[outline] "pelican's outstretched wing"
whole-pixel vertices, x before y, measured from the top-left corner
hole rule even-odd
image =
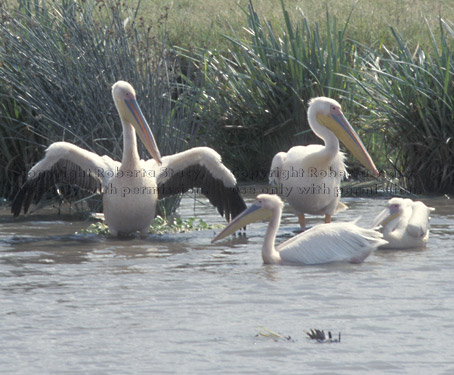
[[[435,209],[427,206],[423,202],[417,201],[412,203],[412,212],[408,222],[407,230],[408,234],[414,237],[419,238],[424,238],[427,234],[429,230],[429,218],[430,212]]]
[[[15,217],[19,215],[22,208],[26,214],[32,201],[39,202],[45,193],[51,188],[58,184],[66,184],[77,185],[79,188],[93,192],[101,192],[102,188],[113,175],[121,164],[106,156],[100,156],[67,142],[56,142],[49,146],[47,150],[44,158],[40,161],[30,170],[26,181],[17,194],[12,204],[11,211]]]
[[[157,175],[158,194],[159,200],[172,195],[186,192],[191,188],[201,188],[202,192],[217,209],[219,213],[229,221],[240,213],[246,208],[246,204],[240,194],[235,177],[230,170],[223,165],[219,154],[212,149],[207,147],[197,147],[186,151],[172,155],[163,157],[160,171]],[[146,163],[153,163],[153,160]]]
[[[360,263],[374,250],[378,247],[387,243],[383,238],[382,234],[374,230],[361,228],[352,223],[332,223],[328,225],[324,224],[318,225],[296,236],[277,247],[277,250],[280,254],[281,258],[284,263],[315,264],[319,264],[333,262],[345,262]]]

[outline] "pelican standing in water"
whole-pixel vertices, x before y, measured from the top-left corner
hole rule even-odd
[[[382,234],[374,230],[361,228],[352,223],[334,223],[330,225],[317,225],[275,247],[275,239],[280,223],[283,206],[282,200],[276,195],[260,194],[251,206],[230,222],[211,242],[217,241],[239,230],[248,224],[265,218],[270,220],[266,232],[262,249],[262,256],[264,264],[296,264],[307,265],[340,262],[361,263],[379,246],[388,243],[382,239]]]
[[[39,202],[45,192],[57,184],[71,184],[93,192],[103,193],[103,212],[110,232],[113,236],[128,234],[138,231],[144,236],[154,220],[157,200],[174,194],[183,193],[194,186],[200,188],[210,201],[227,220],[241,212],[246,206],[237,188],[235,176],[222,164],[220,155],[208,147],[198,147],[173,155],[161,157],[152,132],[137,102],[134,88],[126,81],[119,81],[112,86],[113,99],[120,117],[123,129],[123,154],[121,163],[106,156],[101,156],[66,142],[57,142],[50,145],[46,151],[45,157],[29,171],[27,180],[14,199],[11,210],[15,217],[19,215],[22,208],[27,212],[32,201]],[[136,132],[153,158],[146,161],[140,159],[137,148]]]
[[[396,249],[415,248],[425,247],[429,237],[429,214],[436,209],[426,206],[423,202],[417,201],[415,202],[410,199],[397,198],[393,198],[388,201],[387,207],[374,219],[373,229],[381,225],[384,238],[389,243],[380,247],[383,248],[392,248]]]
[[[305,213],[316,215],[325,214],[325,223],[330,223],[333,214],[348,207],[340,201],[340,183],[343,178],[348,176],[344,163],[345,155],[339,151],[339,139],[361,163],[375,175],[379,173],[361,140],[344,115],[338,102],[326,97],[320,97],[310,100],[308,110],[308,122],[313,132],[324,141],[325,145],[293,146],[287,153],[281,152],[275,155],[272,161],[270,173],[270,183],[281,185],[284,194],[288,202],[298,216],[300,225],[303,230],[306,228]]]

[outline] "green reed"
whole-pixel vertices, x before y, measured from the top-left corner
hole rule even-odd
[[[111,85],[119,79],[128,81],[135,87],[140,105],[154,132],[162,155],[175,153],[199,142],[199,122],[191,109],[197,104],[197,93],[180,81],[182,73],[189,74],[167,47],[165,29],[166,15],[160,15],[155,22],[147,22],[138,16],[138,8],[129,8],[118,0],[90,1],[83,2],[49,1],[45,3],[22,1],[19,8],[2,6],[0,32],[1,36],[0,47],[1,116],[0,133],[2,195],[12,198],[17,190],[27,170],[42,157],[45,149],[52,142],[64,140],[78,145],[101,155],[105,154],[119,160],[122,152],[122,127],[111,96]],[[164,209],[169,213],[174,210],[178,199]],[[141,144],[140,151],[143,158],[149,158]]]
[[[284,151],[296,144],[303,144],[309,140],[318,142],[310,132],[306,117],[306,106],[309,99],[315,96],[325,95],[338,99],[349,109],[352,103],[350,99],[351,81],[344,79],[356,62],[356,46],[345,38],[348,22],[339,27],[335,19],[326,10],[326,20],[323,26],[317,23],[312,28],[309,21],[301,11],[296,21],[292,21],[283,1],[281,1],[282,13],[285,26],[276,30],[272,23],[258,15],[251,1],[244,11],[247,17],[249,39],[245,40],[237,36],[232,29],[233,36],[226,36],[231,47],[227,54],[213,51],[203,51],[198,55],[199,63],[205,74],[206,83],[204,89],[210,94],[208,99],[221,129],[219,135],[219,149],[226,159],[238,168],[251,170],[268,169],[273,155],[279,151]]]
[[[356,81],[366,94],[363,98],[372,110],[371,119],[377,133],[381,133],[384,141],[384,152],[391,166],[391,172],[407,183],[408,188],[418,193],[436,192],[441,193],[454,192],[454,73],[453,24],[440,20],[441,38],[438,42],[429,28],[433,42],[427,46],[418,46],[414,49],[410,49],[398,32],[392,29],[398,48],[392,51],[383,46],[379,51],[369,51],[363,55],[362,81]]]
[[[414,48],[417,35],[401,37],[393,27],[388,37],[383,29],[370,44],[350,39],[360,29],[352,22],[367,4],[356,2],[340,25],[326,3],[324,21],[311,19],[302,12],[289,12],[286,7],[292,3],[282,1],[279,16],[261,17],[250,0],[242,11],[248,23],[242,31],[238,22],[223,37],[228,51],[180,48],[177,57],[167,43],[167,10],[153,17],[140,18],[140,5],[129,7],[116,0],[82,2],[21,0],[19,10],[10,5],[0,7],[0,151],[0,195],[12,198],[30,166],[41,158],[46,145],[58,140],[66,140],[96,152],[118,158],[121,154],[121,127],[111,98],[110,87],[118,78],[130,81],[137,90],[139,101],[154,131],[163,154],[169,154],[209,140],[222,155],[227,165],[243,178],[264,179],[273,155],[294,145],[320,142],[310,132],[306,118],[306,105],[309,98],[319,95],[331,96],[341,102],[348,117],[364,141],[378,167],[396,174],[410,188],[423,192],[443,192],[452,190],[453,168],[452,123],[453,25],[448,21],[440,21],[440,28],[422,43]]]

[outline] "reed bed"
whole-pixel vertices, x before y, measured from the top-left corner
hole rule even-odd
[[[453,46],[454,30],[453,24],[440,19],[440,42],[432,34],[432,45],[428,47],[418,46],[412,51],[396,30],[392,29],[398,48],[392,51],[384,46],[378,51],[370,50],[363,55],[361,81],[357,81],[359,87],[363,88],[366,95],[361,98],[372,108],[371,120],[376,133],[383,135],[383,152],[387,157],[389,175],[402,181],[408,189],[418,194],[454,192],[454,52]]]
[[[196,92],[181,82],[181,74],[190,75],[168,48],[165,39],[165,13],[153,23],[147,23],[136,15],[138,8],[128,8],[118,0],[77,2],[63,1],[50,1],[41,6],[36,3],[22,3],[19,9],[3,7],[1,11],[2,22],[0,26],[1,39],[0,46],[1,115],[0,134],[2,151],[0,175],[7,183],[2,186],[2,195],[12,198],[20,185],[22,178],[30,167],[43,156],[44,149],[52,142],[63,140],[73,143],[99,154],[104,154],[119,160],[122,152],[122,138],[120,121],[112,100],[111,87],[114,82],[121,79],[128,81],[135,87],[139,103],[155,134],[158,144],[163,155],[174,153],[195,145],[199,140],[199,120],[193,116],[193,108],[197,102]],[[141,154],[145,159],[149,157],[141,146]],[[152,28],[160,28],[158,33]],[[167,207],[168,212],[175,208]]]
[[[282,15],[285,21],[285,29],[275,30],[271,22],[259,16],[250,1],[247,14],[249,40],[243,40],[237,36],[226,36],[231,46],[228,54],[203,50],[197,57],[199,66],[203,67],[206,79],[204,88],[212,94],[208,98],[219,121],[219,146],[226,159],[244,175],[252,178],[265,177],[274,154],[280,151],[287,151],[291,146],[311,142],[321,143],[309,129],[306,116],[306,108],[308,100],[313,97],[322,95],[336,98],[343,104],[346,112],[352,112],[350,117],[360,134],[371,130],[355,120],[355,115],[352,111],[352,82],[343,78],[356,66],[357,52],[355,44],[345,38],[345,33],[348,27],[348,21],[339,27],[336,20],[326,11],[325,30],[321,32],[322,25],[317,24],[312,29],[308,20],[302,12],[297,22],[293,23],[283,1],[281,1]]]
[[[355,41],[365,28],[357,23],[358,13],[363,12],[366,2],[348,2],[342,14],[328,1],[324,6],[323,18],[311,18],[292,1],[269,4],[243,0],[235,10],[244,16],[244,29],[239,21],[222,30],[220,48],[195,37],[186,42],[176,36],[176,26],[169,31],[174,41],[184,41],[179,47],[169,45],[167,26],[184,22],[168,18],[168,14],[175,15],[175,2],[168,8],[161,3],[126,5],[117,0],[74,2],[53,0],[45,3],[22,1],[18,9],[10,5],[1,7],[0,74],[0,146],[2,150],[0,157],[1,196],[12,198],[28,168],[41,158],[46,145],[58,140],[70,141],[96,152],[118,158],[121,153],[121,127],[110,94],[110,85],[120,78],[130,81],[137,90],[139,101],[154,131],[163,154],[173,153],[197,144],[209,144],[221,153],[226,163],[241,180],[265,181],[272,156],[297,144],[321,142],[310,133],[306,118],[306,105],[309,98],[319,95],[331,96],[341,103],[347,116],[364,141],[378,167],[409,191],[419,193],[454,193],[454,154],[452,137],[453,109],[453,65],[454,27],[449,18],[439,19],[439,28],[432,27],[434,14],[427,11],[426,33],[421,25],[424,13],[419,2],[411,10],[418,26],[401,23],[405,38],[394,27],[383,29]],[[139,16],[145,4],[148,11],[162,9],[154,18]],[[447,2],[438,1],[439,11],[452,11]],[[319,14],[321,5],[317,2],[311,9]],[[193,22],[197,14],[188,14],[188,23]],[[390,23],[395,23],[404,16],[390,19]],[[354,160],[347,162],[356,169]]]
[[[247,13],[249,40],[242,39],[232,31],[233,36],[225,36],[231,47],[228,54],[205,50],[198,54],[198,61],[206,76],[206,85],[210,90],[209,100],[219,121],[220,149],[243,176],[265,179],[272,156],[279,151],[285,151],[294,145],[321,142],[312,136],[305,117],[306,104],[309,98],[320,95],[332,96],[341,102],[347,115],[365,143],[386,181],[396,181],[403,190],[416,194],[454,192],[454,153],[452,137],[453,109],[453,47],[454,28],[450,22],[441,20],[439,29],[435,33],[427,26],[431,44],[418,45],[413,51],[394,28],[389,28],[395,42],[389,47],[383,44],[375,50],[346,37],[350,19],[340,26],[327,10],[325,24],[311,27],[304,13],[300,13],[300,18],[293,22],[282,0],[281,7],[285,28],[277,29],[264,17],[259,16],[250,1]],[[359,172],[357,161],[349,159],[350,171]]]

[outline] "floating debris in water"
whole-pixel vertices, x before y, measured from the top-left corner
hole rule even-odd
[[[314,329],[310,329],[310,331],[304,331],[309,338],[316,341],[320,343],[341,343],[341,333],[339,332],[337,338],[333,338],[333,334],[329,331],[325,334],[324,330]],[[289,342],[296,342],[290,335],[286,336],[275,332],[268,329],[264,327],[260,326],[261,331],[259,331],[254,337],[263,337],[272,340],[276,342],[282,341]]]
[[[309,332],[305,331],[305,332],[309,337],[309,338],[321,343],[329,342],[330,343],[337,342],[341,342],[341,334],[339,331],[338,337],[337,339],[332,337],[332,333],[328,330],[328,337],[327,339],[324,330],[312,329]]]
[[[289,336],[284,336],[278,333],[272,331],[264,327],[260,327],[263,331],[258,332],[255,337],[263,337],[274,340],[275,341],[287,341],[294,342],[294,340]]]

